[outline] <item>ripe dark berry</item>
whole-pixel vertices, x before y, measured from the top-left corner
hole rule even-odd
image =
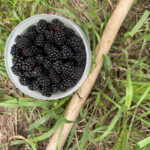
[[[12,56],[20,56],[21,55],[21,51],[16,44],[12,46],[11,51],[12,52],[10,52]]]
[[[44,33],[47,27],[47,21],[43,20],[41,20],[37,23],[36,30],[38,33]]]
[[[71,49],[66,45],[63,45],[61,48],[61,55],[63,59],[67,59],[72,58],[73,54]]]
[[[80,53],[84,48],[85,50],[82,39],[80,37],[76,36],[73,36],[71,37],[68,39],[67,38],[67,42],[66,42],[68,46],[69,46],[73,49],[75,53]]]
[[[50,85],[51,83],[50,79],[48,77],[44,76],[39,76],[41,77],[37,77],[37,80],[41,86],[45,87]]]
[[[32,77],[35,77],[42,76],[44,72],[42,68],[43,67],[38,66],[40,67],[37,67],[33,68],[32,72],[31,73]]]
[[[48,69],[52,68],[52,63],[48,57],[46,57],[43,62],[43,64],[44,68],[48,70]]]
[[[26,86],[30,84],[30,80],[28,78],[22,77],[19,79],[20,84]]]
[[[85,68],[77,67],[76,67],[73,73],[72,71],[70,74],[70,77],[76,80],[79,80],[81,77],[83,73],[84,69]]]
[[[43,34],[38,34],[36,38],[35,39],[34,43],[36,46],[43,47],[44,43],[44,39],[45,41],[44,36]]]
[[[75,34],[75,33],[71,28],[65,27],[64,30],[65,33],[67,38],[69,38]]]
[[[86,54],[84,50],[82,51],[80,52],[82,53],[77,53],[73,56],[76,63],[79,65],[83,62],[86,62]]]
[[[44,56],[40,54],[39,54],[34,58],[36,59],[36,63],[39,64],[43,64],[44,58]]]
[[[32,44],[31,43],[29,39],[30,38],[25,37],[27,36],[21,35],[19,35],[17,36],[15,42],[16,40],[17,47],[19,47],[21,49],[28,47]]]
[[[61,30],[64,28],[64,24],[59,20],[57,19],[53,19],[51,25],[52,29],[56,31]]]
[[[55,31],[54,36],[54,42],[58,45],[63,45],[66,39],[65,32],[61,30],[60,31],[58,30],[59,31]]]
[[[22,75],[23,77],[23,74],[21,70],[19,69],[17,65],[13,65],[11,68],[13,73],[16,75],[21,77]]]
[[[47,30],[45,30],[45,35],[46,39],[50,42],[53,42],[54,31],[53,31],[50,23],[48,23],[47,26]]]
[[[63,80],[63,84],[66,88],[67,86],[67,89],[74,86],[76,84],[75,80],[74,80],[71,78],[67,78]]]
[[[63,74],[68,75],[70,75],[71,72],[74,72],[74,66],[69,62],[66,63],[62,66],[62,70]]]
[[[59,75],[61,73],[62,69],[62,61],[55,61],[53,64],[53,68]]]
[[[51,87],[42,87],[41,91],[39,91],[43,94],[42,95],[49,97],[52,95],[52,91]]]
[[[24,35],[30,39],[30,40],[34,40],[37,34],[36,30],[36,26],[35,25],[31,25],[33,26],[30,26],[24,34]]]
[[[56,84],[52,84],[52,92],[55,93],[59,91],[58,85]]]
[[[31,73],[33,72],[29,71],[24,71],[23,73],[25,77],[30,78],[32,78],[32,74]]]
[[[49,58],[52,60],[57,60],[61,58],[61,53],[59,51],[55,46],[52,46],[47,49],[46,50],[47,53]]]
[[[58,87],[59,87],[60,91],[61,91],[65,92],[67,89],[66,84],[65,86],[63,82],[61,82]]]
[[[60,82],[61,80],[60,76],[52,69],[50,69],[49,72],[49,77],[54,85],[55,84],[56,84]]]
[[[31,71],[32,69],[35,65],[35,59],[33,58],[29,58],[25,59],[22,63],[22,70],[27,71]]]
[[[15,58],[14,56],[12,60],[13,64],[19,63],[21,67],[22,62],[24,59],[24,58],[19,56],[15,56]]]
[[[37,80],[33,80],[29,85],[29,89],[32,90],[40,90],[40,86]]]

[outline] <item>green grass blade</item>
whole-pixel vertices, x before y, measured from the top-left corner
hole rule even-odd
[[[100,136],[96,138],[91,140],[91,142],[98,142],[103,139],[107,136],[108,136],[111,131],[112,131],[120,117],[123,111],[123,109],[120,109],[112,120],[108,127],[107,126],[107,130]]]
[[[40,0],[36,0],[35,4],[33,5],[32,10],[30,14],[30,16],[33,16],[35,11],[37,7],[40,2]]]
[[[146,146],[150,144],[150,137],[149,137],[145,138],[145,139],[141,141],[136,144],[136,150],[140,150],[144,148]]]

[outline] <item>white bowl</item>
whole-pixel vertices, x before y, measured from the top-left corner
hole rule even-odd
[[[5,63],[6,69],[10,78],[17,88],[24,93],[34,98],[46,100],[53,100],[62,98],[67,96],[71,94],[77,90],[79,88],[86,78],[88,74],[90,68],[91,62],[91,51],[88,40],[87,39],[85,35],[78,25],[77,25],[71,21],[63,17],[54,15],[46,14],[42,14],[40,15],[36,15],[26,19],[16,26],[12,32],[11,33],[7,41],[5,51]],[[40,92],[36,91],[29,90],[27,86],[25,86],[21,85],[19,81],[19,77],[14,74],[11,69],[12,65],[12,56],[10,53],[12,45],[16,42],[15,41],[16,36],[21,34],[30,26],[37,23],[40,19],[43,19],[48,21],[49,22],[55,18],[59,19],[61,21],[68,27],[72,28],[78,36],[80,36],[83,40],[85,46],[86,54],[86,64],[85,69],[81,78],[74,87],[67,90],[68,91],[56,93],[51,95],[51,97],[47,97],[43,96]]]

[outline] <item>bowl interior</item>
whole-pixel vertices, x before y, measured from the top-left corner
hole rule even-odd
[[[40,99],[49,100],[59,99],[67,96],[71,94],[78,89],[83,82],[87,76],[90,68],[91,60],[91,52],[89,44],[87,39],[82,30],[75,24],[71,21],[62,17],[54,15],[42,14],[43,15],[38,15],[31,17],[27,19],[22,22],[17,26],[15,28],[11,33],[7,41],[5,51],[5,61],[6,69],[10,78],[17,88],[19,89],[26,94],[34,98]],[[21,85],[19,81],[19,77],[14,74],[11,69],[12,65],[13,65],[12,60],[12,56],[10,53],[12,45],[15,44],[15,39],[17,35],[21,35],[28,27],[34,24],[35,24],[41,19],[47,20],[49,22],[55,18],[59,19],[61,21],[68,27],[72,28],[78,36],[80,36],[83,40],[85,46],[86,54],[86,64],[84,72],[81,78],[76,85],[72,88],[71,88],[64,92],[59,92],[54,94],[50,97],[43,96],[40,92],[36,91],[29,90],[27,86],[25,86]]]

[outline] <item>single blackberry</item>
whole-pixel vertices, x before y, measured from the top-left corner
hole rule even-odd
[[[11,51],[12,52],[10,52],[12,56],[20,56],[21,55],[21,51],[16,44],[12,46]]]
[[[24,76],[22,71],[19,69],[17,65],[13,65],[11,68],[13,73],[18,76],[20,76],[18,77]]]
[[[72,63],[68,62],[66,63],[62,66],[62,70],[63,74],[68,75],[70,75],[71,72],[74,72],[74,65],[73,67]]]
[[[37,34],[36,30],[36,26],[35,25],[31,25],[33,26],[30,26],[24,34],[24,35],[30,39],[30,40],[34,40]]]
[[[36,46],[37,45],[32,45],[31,47],[33,55],[40,54],[44,53],[43,52],[43,49]]]
[[[58,84],[60,85],[58,86],[60,91],[64,91],[63,92],[67,90],[66,84],[65,86],[63,82],[62,82]]]
[[[21,67],[22,60],[23,62],[24,58],[19,56],[16,56],[12,58],[13,65],[14,64],[19,63]]]
[[[84,68],[78,67],[76,67],[74,71],[75,72],[71,72],[70,75],[71,78],[77,81],[78,80],[82,77],[84,70]]]
[[[58,85],[56,84],[52,84],[52,92],[55,93],[59,91]]]
[[[55,44],[59,45],[63,45],[66,39],[65,32],[61,30],[57,30],[59,31],[55,31],[54,36],[54,40]]]
[[[37,80],[41,86],[45,87],[50,85],[51,83],[50,79],[46,76],[39,76],[41,77],[37,77]]]
[[[52,46],[47,49],[46,50],[47,53],[49,58],[52,60],[57,60],[61,58],[61,55],[59,51],[55,46]]]
[[[32,46],[30,47],[28,47],[21,50],[21,52],[22,56],[26,56],[29,57],[35,54],[33,53],[32,49]]]
[[[47,29],[45,31],[45,35],[46,39],[50,42],[53,42],[53,39],[54,31],[52,30],[51,23],[48,23],[47,25]]]
[[[25,77],[30,78],[32,78],[32,74],[31,73],[33,72],[29,71],[24,71],[23,73]]]
[[[67,78],[63,80],[63,84],[67,89],[74,86],[76,84],[75,80],[74,80],[71,78]]]
[[[46,54],[47,52],[50,48],[51,46],[49,42],[45,42],[44,46],[44,50]]]
[[[61,73],[62,69],[62,61],[60,60],[56,61],[53,63],[53,68],[59,75]]]
[[[62,59],[67,59],[72,58],[73,54],[71,49],[66,45],[63,45],[61,48],[61,53]]]
[[[81,62],[86,62],[86,54],[84,49],[83,51],[80,52],[82,53],[76,53],[73,57],[75,61],[77,64],[77,65],[81,65],[83,63]]]
[[[44,68],[48,70],[48,69],[52,68],[52,63],[48,57],[46,57],[43,62],[43,64]]]
[[[57,73],[52,69],[50,69],[49,72],[49,77],[54,85],[55,84],[56,84],[60,82],[61,80],[61,79]]]
[[[66,38],[70,38],[71,36],[75,35],[75,33],[73,29],[66,27],[65,26],[64,31],[66,35]]]
[[[40,54],[38,54],[37,56],[36,54],[35,60],[36,58],[36,63],[39,64],[43,64],[44,60],[44,56]]]
[[[57,19],[53,19],[51,25],[51,26],[53,30],[58,31],[64,29],[64,25],[61,21]]]
[[[37,80],[32,80],[32,81],[29,85],[29,89],[32,90],[40,90],[40,86]]]
[[[33,69],[31,73],[32,77],[36,77],[41,76],[43,75],[43,71],[42,67],[38,66],[40,67],[37,67],[33,68]]]
[[[47,27],[47,21],[43,20],[41,20],[37,23],[36,30],[38,33],[44,33]]]
[[[21,49],[28,47],[32,44],[31,43],[29,39],[30,38],[25,37],[27,36],[22,35],[18,35],[15,40],[18,47]]]
[[[30,84],[30,80],[28,78],[22,77],[19,79],[20,84],[26,86]]]
[[[43,47],[45,41],[44,36],[43,34],[38,34],[36,38],[35,39],[34,43],[36,46]]]
[[[22,70],[27,71],[31,71],[32,69],[35,65],[35,59],[33,58],[29,58],[25,59],[22,63]]]
[[[52,95],[52,91],[51,87],[41,87],[43,88],[39,91],[43,94],[41,95],[49,97]]]
[[[73,49],[75,53],[79,53],[83,50],[85,49],[84,46],[83,42],[81,38],[77,36],[73,36],[69,38],[69,40],[68,38],[66,42],[68,46],[69,46]]]

